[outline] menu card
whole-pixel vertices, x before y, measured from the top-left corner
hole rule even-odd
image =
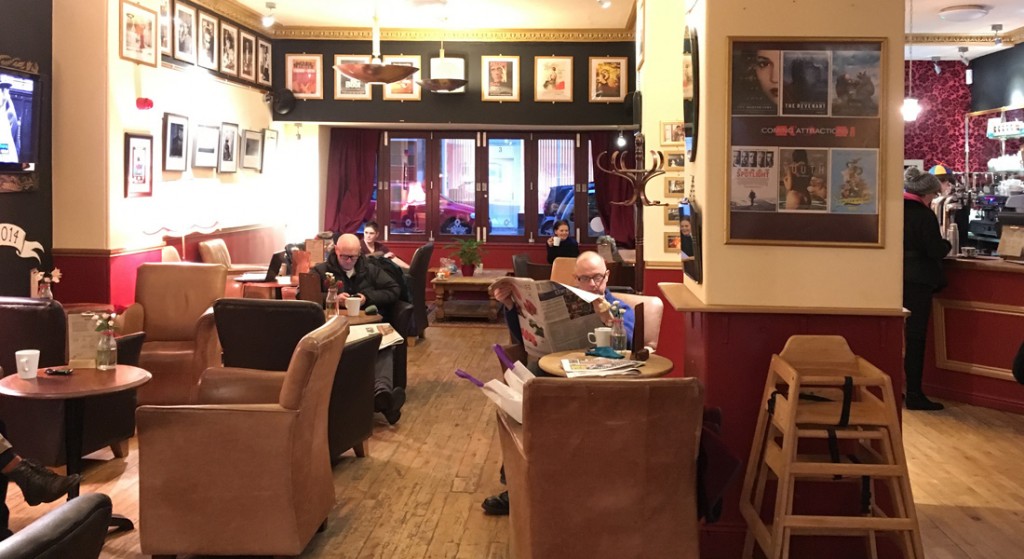
[[[73,367],[86,368],[94,368],[97,348],[100,335],[96,330],[95,313],[89,312],[82,313],[68,313],[68,319],[69,365]]]

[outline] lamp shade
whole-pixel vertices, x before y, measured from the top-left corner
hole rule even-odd
[[[445,58],[442,50],[441,57],[430,58],[430,73],[431,79],[423,80],[419,82],[422,88],[428,91],[440,93],[464,93],[464,87],[469,83],[465,78],[465,60],[461,58]]]
[[[378,83],[385,84],[397,82],[407,78],[420,69],[412,66],[384,64],[371,62],[372,63],[346,63],[335,65],[335,69],[344,75],[358,80],[365,83]]]
[[[902,115],[905,121],[915,121],[921,112],[922,109],[917,99],[913,98],[905,98],[904,102],[901,108]]]

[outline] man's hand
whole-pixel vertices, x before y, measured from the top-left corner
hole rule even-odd
[[[606,326],[611,324],[613,318],[610,311],[611,305],[603,298],[593,300],[592,305],[595,311]]]
[[[498,286],[493,289],[493,293],[495,300],[502,303],[506,309],[512,309],[514,305],[514,301],[510,287],[506,286]]]
[[[338,296],[338,298],[343,306],[344,302],[351,296],[346,292],[341,292]]]

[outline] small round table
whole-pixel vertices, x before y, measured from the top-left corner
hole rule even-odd
[[[577,350],[571,350],[549,354],[540,358],[539,365],[544,372],[557,376],[563,377],[567,376],[561,365],[561,359],[581,359],[586,358],[585,351]],[[649,358],[639,370],[639,375],[628,375],[638,378],[654,378],[664,376],[672,370],[673,365],[671,360],[656,354],[651,354]],[[627,375],[614,375],[613,378],[621,378]]]

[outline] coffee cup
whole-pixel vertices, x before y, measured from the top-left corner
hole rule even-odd
[[[345,306],[347,313],[348,317],[354,317],[359,315],[360,306],[361,300],[357,297],[351,297],[345,300]]]
[[[557,236],[556,236],[554,237],[553,238],[553,246],[557,247],[560,246],[561,238]]]
[[[611,344],[611,338],[612,328],[608,327],[600,327],[588,334],[588,340],[597,347],[609,347]]]
[[[40,355],[40,351],[35,349],[20,350],[15,352],[15,361],[19,378],[26,379],[33,379],[37,377],[37,372]]]

